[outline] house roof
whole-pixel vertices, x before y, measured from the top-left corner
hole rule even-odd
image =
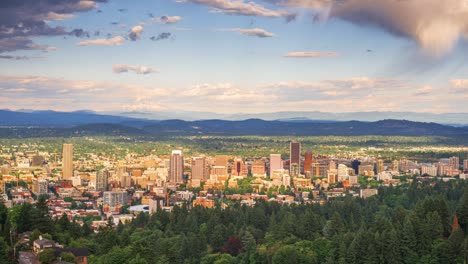
[[[56,256],[60,256],[63,252],[71,253],[76,257],[82,257],[89,256],[89,250],[86,248],[56,248],[55,250],[55,254]]]

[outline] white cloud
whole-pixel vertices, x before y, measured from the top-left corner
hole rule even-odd
[[[98,111],[102,111],[122,109],[122,106],[131,104],[136,105],[152,102],[155,104],[159,104],[172,93],[168,89],[160,88],[156,88],[151,86],[127,84],[110,82],[101,82],[86,80],[69,80],[61,78],[55,78],[40,76],[18,76],[0,75],[0,94],[9,99],[3,104],[5,108],[16,109],[24,108],[35,109],[50,109],[68,111],[80,109],[92,109]]]
[[[411,39],[418,43],[421,48],[432,55],[440,56],[450,52],[462,37],[468,38],[468,2],[465,0],[400,0],[343,0],[339,1],[327,0],[269,0],[269,1],[288,6],[308,8],[318,13],[318,17],[336,17],[359,25],[368,26],[376,26],[394,35],[406,37]]]
[[[49,12],[44,18],[44,20],[49,21],[56,21],[68,19],[72,18],[75,16],[72,14],[64,14],[52,12]]]
[[[283,17],[289,20],[293,20],[296,15],[292,13],[286,11],[280,10],[278,11],[269,9],[252,1],[236,0],[237,1],[227,0],[177,0],[177,2],[186,3],[191,3],[203,5],[213,8],[217,11],[232,15],[256,16],[267,17]]]
[[[82,41],[77,44],[80,46],[96,45],[105,46],[118,46],[122,45],[125,40],[124,38],[120,36],[117,36],[112,38],[106,39],[98,39]]]
[[[179,16],[162,16],[160,17],[154,18],[154,22],[155,21],[162,24],[174,24],[180,22],[183,18]]]
[[[468,93],[468,79],[453,79],[455,80],[450,80],[450,83],[452,87],[452,92],[458,93],[462,92],[464,93]]]
[[[298,52],[291,52],[284,55],[283,57],[290,58],[314,58],[333,57],[337,57],[338,55],[337,53],[333,52],[311,52],[302,51]]]
[[[122,73],[132,71],[138,74],[144,74],[144,75],[152,73],[156,73],[158,72],[149,67],[145,66],[140,66],[124,64],[115,64],[112,69],[114,73]]]
[[[275,36],[274,34],[265,30],[260,28],[246,29],[236,28],[234,28],[230,30],[244,35],[263,38],[271,37]]]
[[[143,32],[143,27],[141,25],[137,25],[137,26],[132,27],[128,36],[132,41],[136,41],[136,40],[140,39]]]
[[[422,96],[431,94],[433,91],[434,90],[432,86],[425,86],[421,88],[416,90],[416,92],[412,95],[417,96]]]

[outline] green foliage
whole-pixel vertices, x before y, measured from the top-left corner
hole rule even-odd
[[[466,223],[466,181],[454,181],[444,182],[435,180],[389,187],[379,187],[379,194],[368,199],[349,196],[328,201],[322,205],[316,204],[295,204],[290,206],[258,200],[254,207],[242,206],[234,201],[228,208],[174,207],[172,212],[159,211],[152,215],[142,213],[130,223],[104,227],[96,233],[89,229],[89,218],[82,226],[65,215],[53,221],[43,214],[43,201],[34,205],[19,205],[5,211],[1,219],[5,219],[4,230],[16,229],[24,231],[33,230],[31,238],[48,235],[44,230],[50,228],[49,237],[67,247],[87,248],[91,252],[90,263],[104,264],[109,263],[178,263],[182,264],[201,263],[405,263],[462,263],[468,254],[468,244],[464,227]],[[8,231],[0,235],[8,239],[0,239],[0,262],[12,254]],[[456,210],[461,227],[452,231],[451,224]],[[47,262],[54,258],[46,252],[41,257]],[[49,219],[50,227],[43,221],[39,218]]]
[[[51,264],[56,260],[55,251],[54,249],[45,249],[37,255],[39,261],[44,264]]]
[[[75,257],[72,253],[68,252],[62,252],[60,256],[61,260],[64,261],[72,263],[75,263]]]

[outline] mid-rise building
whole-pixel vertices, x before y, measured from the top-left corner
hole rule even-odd
[[[209,168],[207,165],[206,157],[193,157],[192,160],[192,179],[199,180],[205,180],[209,178]]]
[[[97,172],[96,177],[96,182],[95,187],[96,185],[96,191],[105,192],[103,191],[108,191],[108,182],[110,174],[109,171],[105,170],[101,170]]]
[[[34,178],[33,181],[33,193],[38,196],[39,195],[48,194],[48,182],[46,179],[42,179]]]
[[[426,175],[436,177],[438,173],[438,168],[436,166],[432,165],[422,165],[421,168],[421,175]]]
[[[226,166],[224,167],[228,168],[229,162],[229,156],[225,155],[216,155],[215,158],[215,166]]]
[[[283,169],[282,159],[281,158],[281,154],[270,154],[270,176],[273,175],[273,171],[281,169]]]
[[[256,160],[251,166],[251,172],[252,176],[257,177],[264,177],[266,176],[265,167],[265,163],[261,160]]]
[[[359,175],[372,176],[374,175],[374,165],[371,163],[364,163],[364,162],[359,165]]]
[[[348,180],[349,175],[348,172],[349,171],[347,166],[343,164],[340,164],[339,163],[337,173],[339,183],[340,182],[347,180]]]
[[[103,193],[103,203],[104,205],[108,205],[114,207],[120,205],[126,205],[127,203],[127,192],[125,191],[107,191]]]
[[[454,156],[449,158],[449,165],[451,165],[452,169],[457,170],[459,169],[460,165],[460,161],[459,157]]]
[[[241,158],[236,158],[234,161],[233,167],[232,168],[231,175],[235,176],[239,176],[246,177],[248,174],[248,168],[247,166]]]

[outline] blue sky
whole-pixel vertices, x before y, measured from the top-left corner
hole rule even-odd
[[[23,36],[16,32],[0,34],[0,108],[19,109],[50,109],[64,111],[87,109],[98,111],[205,111],[225,113],[251,112],[300,111],[346,112],[361,111],[468,112],[468,73],[466,41],[468,22],[468,6],[459,6],[459,14],[449,10],[463,4],[461,0],[438,1],[434,0],[414,0],[419,6],[385,0],[375,6],[366,0],[346,0],[341,7],[322,0],[241,1],[221,0],[141,0],[92,1],[66,0],[67,8],[59,8],[48,1],[45,10],[35,10],[35,4],[28,0],[19,0],[26,5],[15,7],[16,12],[30,10],[49,18],[39,17],[33,22],[44,21],[49,28],[63,27],[64,31],[51,34],[42,32]],[[31,40],[34,44],[25,48],[18,44],[15,49],[7,49],[9,43],[15,43],[19,38]],[[6,19],[0,19],[0,28],[7,30],[23,21],[16,17],[12,23]],[[77,37],[69,34],[73,29],[83,29],[90,37]],[[132,30],[136,32],[135,42],[128,38]],[[288,22],[287,16],[294,13],[295,19]],[[9,11],[0,4],[0,13]],[[109,39],[117,41],[120,45],[111,45]],[[429,17],[439,23],[427,22]],[[403,18],[395,17],[400,12]],[[158,36],[164,37],[154,42]]]

